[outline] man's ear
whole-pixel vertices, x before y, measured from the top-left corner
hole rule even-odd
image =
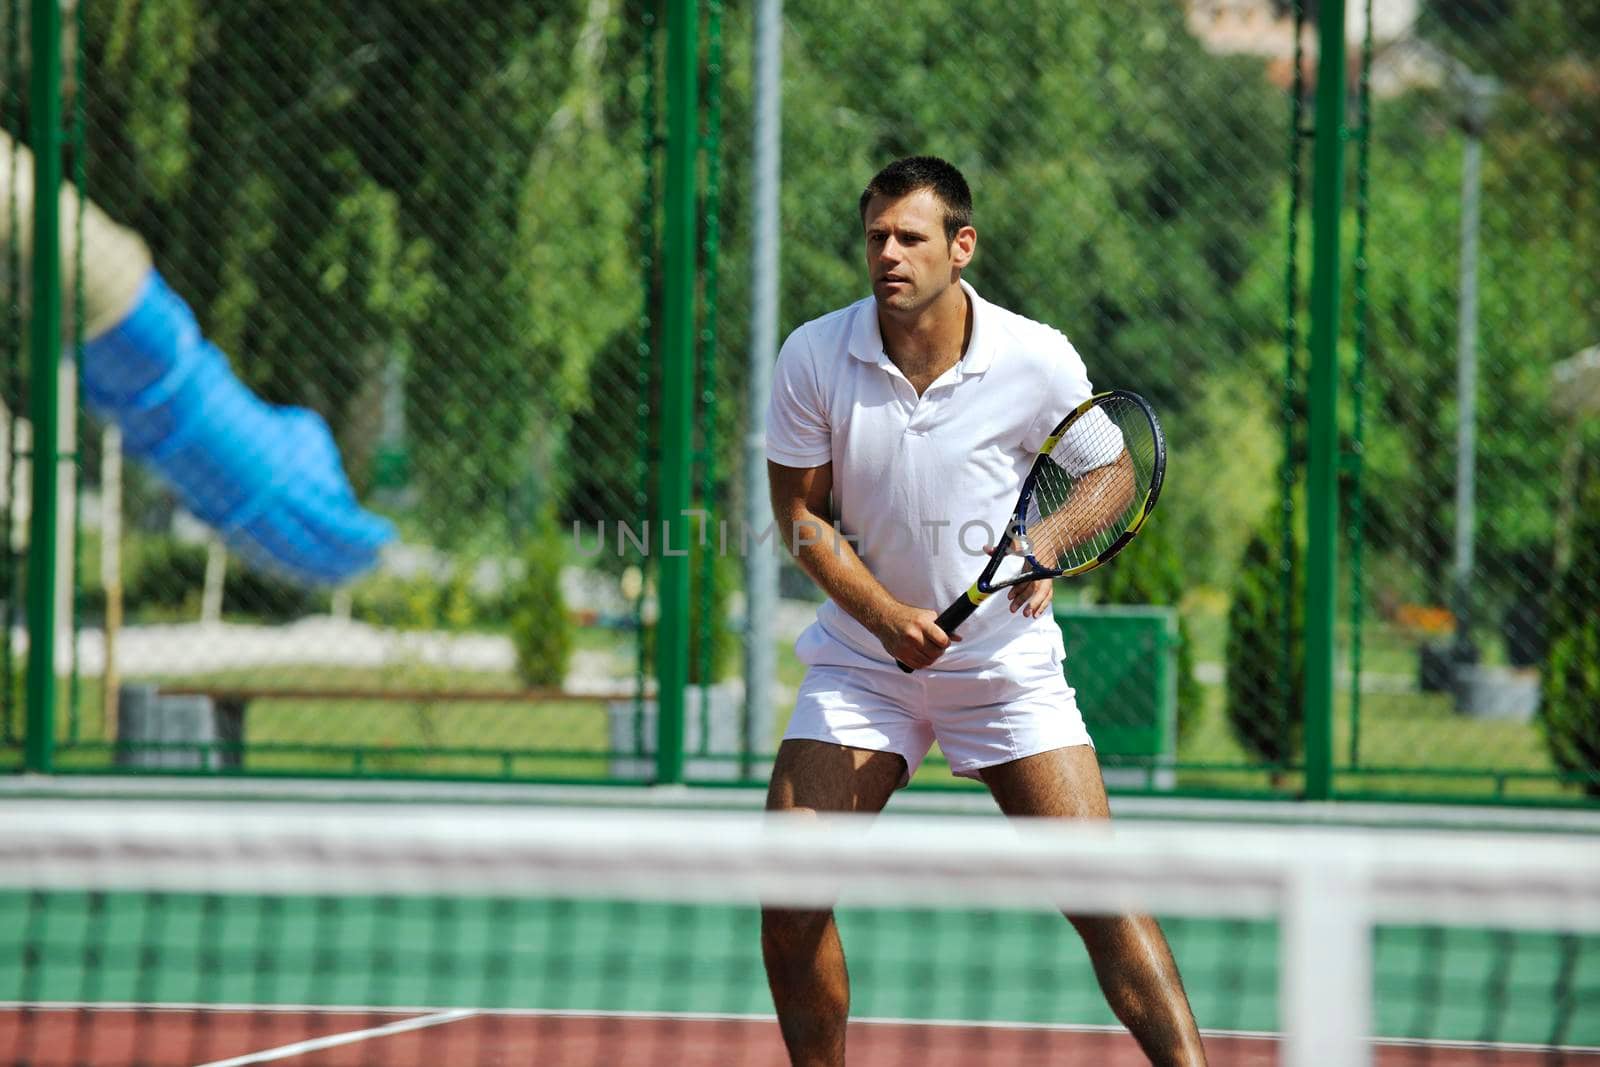
[[[961,269],[967,266],[974,256],[977,242],[977,233],[974,227],[966,226],[961,228],[950,242],[953,265],[956,269]]]

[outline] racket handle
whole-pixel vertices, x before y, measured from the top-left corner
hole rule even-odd
[[[936,624],[948,634],[953,632],[968,618],[974,613],[978,606],[967,593],[962,593],[936,620]]]
[[[964,592],[937,617],[936,623],[947,635],[953,632],[976,610],[977,604]],[[903,673],[913,673],[913,669],[897,659],[896,664]]]

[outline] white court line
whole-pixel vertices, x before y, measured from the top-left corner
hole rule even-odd
[[[242,1012],[340,1015],[427,1014],[423,1017],[342,1036],[356,1041],[361,1035],[397,1032],[473,1016],[511,1018],[584,1018],[776,1023],[775,1014],[570,1008],[566,1009],[491,1008],[447,1010],[431,1007],[378,1007],[351,1005],[322,1005],[174,1002],[159,1003],[84,1001],[0,1001],[0,1011],[11,1010]],[[850,1022],[870,1026],[913,1026],[1092,1033],[1125,1033],[1121,1024],[1107,1024],[879,1017],[852,1017]],[[1600,1045],[1558,1045],[1441,1038],[1373,1037],[1368,1039],[1374,1046],[1483,1051],[1493,1053],[1538,1052],[1593,1056],[1600,1055]],[[1201,1028],[1203,1037],[1269,1041],[1281,1040],[1281,1034],[1271,1031]],[[201,1066],[222,1067],[261,1062],[265,1052],[246,1057]]]
[[[214,1061],[201,1067],[235,1067],[284,1059],[297,1055],[405,1032],[422,1029],[478,1015],[477,1010],[459,1009],[400,1021],[378,1027],[315,1038],[224,1060]]]

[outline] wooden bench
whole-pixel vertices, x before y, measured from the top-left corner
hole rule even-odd
[[[478,703],[523,704],[590,703],[603,707],[614,702],[635,700],[633,688],[596,692],[572,692],[555,688],[536,688],[493,690],[467,690],[411,688],[379,689],[348,687],[284,687],[201,685],[160,686],[162,696],[196,696],[208,698],[213,706],[217,739],[221,746],[217,762],[227,768],[241,765],[246,739],[245,718],[250,705],[257,700],[333,702],[379,702],[415,705]]]

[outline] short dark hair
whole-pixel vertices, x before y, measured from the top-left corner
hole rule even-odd
[[[868,203],[877,195],[897,199],[923,189],[931,190],[944,207],[944,231],[949,242],[961,229],[972,224],[972,203],[970,189],[964,177],[956,167],[943,159],[931,156],[912,156],[897,160],[882,169],[870,181],[860,197],[859,209],[864,222]]]

